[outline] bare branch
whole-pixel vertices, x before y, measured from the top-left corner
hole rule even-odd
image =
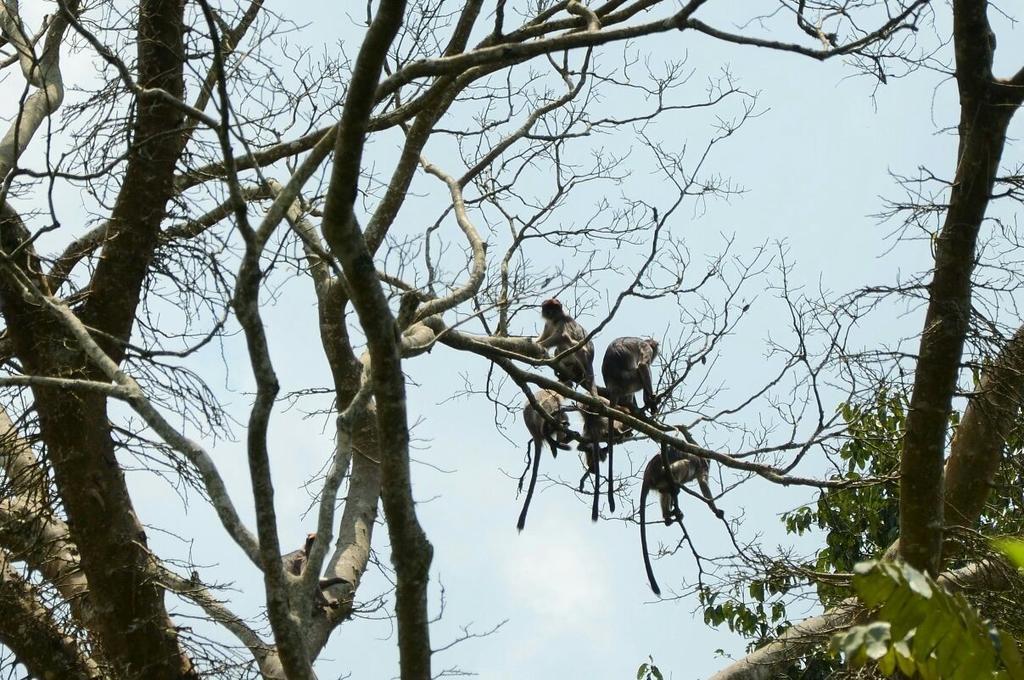
[[[5,556],[0,556],[0,613],[5,623],[0,628],[0,641],[16,653],[19,663],[24,665],[33,676],[40,678],[57,677],[72,680],[95,680],[103,676],[95,662],[86,656],[73,639],[65,635],[49,609],[44,606],[37,596],[33,587],[14,570]]]

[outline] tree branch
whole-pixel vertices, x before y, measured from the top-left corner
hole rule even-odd
[[[911,566],[936,576],[940,570],[943,538],[943,467],[947,429],[971,312],[972,278],[978,234],[987,209],[1006,138],[1006,130],[1016,108],[996,99],[991,74],[993,41],[987,39],[989,34],[985,2],[958,0],[954,4],[954,42],[961,99],[961,111],[956,174],[944,223],[935,241],[935,269],[929,288],[930,298],[923,326],[901,458],[900,509],[900,554]]]
[[[332,252],[341,261],[372,361],[372,382],[378,415],[377,420],[383,478],[382,496],[396,574],[396,607],[401,675],[402,679],[429,680],[431,652],[427,606],[427,587],[432,548],[419,524],[412,496],[408,454],[409,440],[404,381],[396,325],[380,283],[370,250],[358,227],[353,210],[368,122],[386,54],[402,23],[405,6],[404,0],[382,0],[358,55],[339,126],[334,163],[324,209],[323,232]]]
[[[1024,401],[1024,325],[1012,336],[997,357],[983,369],[980,381],[961,418],[951,444],[949,458],[945,466],[945,489],[944,500],[946,525],[974,527],[977,523],[990,493],[992,481],[998,468],[1008,438],[1013,430]]]
[[[72,680],[95,680],[103,676],[95,662],[86,656],[76,642],[62,631],[60,626],[36,595],[34,588],[11,567],[6,556],[0,555],[0,616],[4,622],[0,629],[0,641],[14,652],[16,658],[35,678],[58,678]]]
[[[775,640],[732,663],[713,675],[709,680],[768,680],[774,677],[788,665],[828,639],[830,635],[851,625],[861,610],[857,598],[852,597],[844,600],[838,605],[824,614],[806,619],[793,625]],[[938,581],[952,591],[980,588],[1003,590],[1008,586],[1001,566],[989,561],[983,561],[940,575]]]

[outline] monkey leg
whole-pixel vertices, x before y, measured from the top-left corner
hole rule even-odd
[[[698,478],[698,483],[705,501],[718,519],[724,519],[724,512],[715,504],[713,495],[707,481],[707,477],[706,473],[704,475]]]
[[[672,512],[682,527],[683,513],[679,505],[678,498],[678,489],[672,496]]]
[[[571,450],[568,445],[558,442],[553,434],[547,432],[545,439],[549,446],[553,458],[557,458],[558,452],[560,450]]]

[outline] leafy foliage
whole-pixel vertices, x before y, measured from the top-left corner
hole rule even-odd
[[[1010,562],[1020,569],[1024,569],[1024,540],[1003,538],[994,540],[993,545],[1005,555]]]
[[[813,561],[803,566],[810,570],[824,572],[849,572],[862,559],[879,555],[898,535],[898,484],[893,482],[862,488],[823,491],[814,504],[800,507],[782,516],[787,532],[800,535],[814,529],[826,531],[825,546]],[[842,404],[839,409],[847,425],[848,438],[835,453],[843,468],[840,478],[854,480],[873,476],[886,477],[898,470],[900,445],[905,423],[907,400],[905,393],[882,387],[871,402],[862,405]],[[700,591],[705,623],[714,626],[724,625],[751,640],[750,648],[757,648],[770,641],[788,626],[785,597],[790,591],[806,582],[805,577],[780,564],[772,567],[758,577],[736,586],[732,593],[704,588]],[[806,679],[827,677],[839,666],[834,658],[822,653],[795,662],[786,675]],[[837,585],[819,584],[817,594],[826,607],[850,595],[847,589]]]
[[[836,634],[832,641],[832,652],[837,655],[841,653],[849,664],[858,667],[874,663],[885,676],[893,676],[898,672],[908,677],[916,676],[926,680],[949,678],[956,680],[971,680],[985,678],[1024,680],[1024,663],[1013,638],[986,622],[962,595],[948,593],[930,577],[903,563],[869,561],[857,565],[852,586],[866,606],[875,610],[876,621]]]
[[[981,677],[1016,678],[1000,655],[1012,637],[986,624],[961,595],[950,596],[926,579],[934,597],[923,598],[923,610],[908,609],[905,616],[926,615],[934,609],[951,619],[942,625],[931,623],[919,632],[924,645],[937,642],[933,635],[946,631],[941,643],[918,663],[915,659],[914,632],[901,620],[895,624],[886,618],[836,637],[832,644],[856,667],[876,660],[879,669],[889,675],[897,670],[929,679],[940,655],[945,662],[949,651],[957,651],[953,661],[963,667],[958,676],[943,672],[942,677]],[[865,559],[878,557],[899,537],[899,484],[894,480],[869,487],[823,491],[816,501],[782,516],[788,533],[800,535],[813,530],[825,531],[825,546],[805,568],[824,573],[851,572]],[[883,386],[869,403],[840,405],[840,412],[846,422],[848,438],[835,453],[844,480],[892,476],[897,472],[908,404],[907,394]],[[729,592],[704,588],[700,593],[706,624],[723,625],[751,640],[751,648],[761,647],[788,626],[784,596],[805,581],[781,564]],[[1008,442],[1008,465],[1002,467],[982,519],[983,533],[1019,533],[1022,519],[1019,493],[1022,465],[1015,465],[1014,452],[1024,448],[1024,418],[1019,439]],[[831,677],[841,666],[838,655],[820,652],[796,661],[784,675],[802,679]],[[888,565],[879,577],[857,572],[853,584],[867,603],[880,582],[889,584],[894,597],[899,583],[912,593],[909,577],[888,572],[910,568]],[[825,609],[850,596],[850,589],[836,582],[818,584],[818,596]],[[1004,541],[997,546],[1011,556],[1019,552],[1019,564],[1024,566],[1024,542]],[[959,645],[959,636],[981,635],[979,649]],[[905,592],[885,612],[891,612],[915,601]],[[973,662],[991,653],[992,666]],[[959,413],[950,415],[953,429],[959,423]],[[913,571],[915,587],[925,577]],[[867,587],[867,596],[859,590]]]
[[[826,531],[826,545],[818,554],[812,569],[823,572],[848,572],[863,559],[880,555],[899,535],[899,499],[897,482],[893,481],[869,487],[824,491],[815,504],[801,507],[782,517],[788,532],[800,535],[814,527]],[[905,425],[907,405],[906,395],[883,387],[877,393],[873,402],[865,405],[842,404],[839,409],[847,425],[848,439],[837,451],[838,460],[846,466],[841,479],[857,480],[867,477],[892,475],[898,471],[900,447]],[[823,605],[827,607],[848,596],[849,592],[829,585],[819,585],[819,595]]]
[[[753,638],[756,646],[759,641],[771,639],[772,635],[781,632],[786,623],[786,611],[784,602],[779,598],[794,585],[794,580],[790,574],[777,574],[750,581],[745,593],[738,593],[733,597],[724,597],[722,593],[706,587],[700,591],[701,602],[704,606],[704,623],[714,626],[726,624],[731,632],[737,632],[748,638]]]
[[[648,662],[645,662],[640,665],[637,671],[636,680],[663,680],[663,676],[658,666],[654,664],[652,657],[648,657]]]

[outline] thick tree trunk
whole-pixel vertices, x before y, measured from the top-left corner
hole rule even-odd
[[[951,455],[945,467],[945,516],[946,526],[974,527],[983,511],[1009,435],[1014,428],[1024,403],[1024,325],[1016,332],[1001,352],[983,372],[979,384],[958,425],[951,447]]]
[[[994,81],[991,70],[994,46],[983,2],[962,0],[954,3],[954,39],[961,111],[955,179],[944,224],[935,241],[935,269],[929,289],[930,297],[922,333],[901,461],[900,556],[914,567],[936,576],[940,568],[944,520],[943,485],[942,474],[948,424],[971,312],[971,279],[974,268],[977,237],[985,215],[1006,138],[1007,127],[1019,103],[1020,93]]]
[[[133,509],[111,435],[105,397],[95,393],[75,393],[47,387],[33,388],[40,426],[72,536],[81,553],[81,566],[88,580],[96,625],[92,632],[117,673],[127,678],[180,678],[193,676],[192,664],[180,648],[175,630],[163,604],[163,589],[149,577],[150,557],[143,528]],[[124,341],[130,338],[144,278],[157,241],[167,204],[174,191],[172,172],[181,149],[181,112],[167,101],[144,95],[139,97],[124,180],[114,207],[111,225],[79,318],[98,332],[97,340],[117,363],[124,357]],[[97,367],[92,366],[64,329],[48,312],[22,299],[20,285],[9,274],[0,287],[3,311],[18,355],[28,372],[35,375],[105,380]],[[183,96],[183,1],[144,0],[138,8],[138,84],[144,88],[159,88],[177,98]],[[45,283],[29,260],[22,265],[21,274],[46,292]]]

